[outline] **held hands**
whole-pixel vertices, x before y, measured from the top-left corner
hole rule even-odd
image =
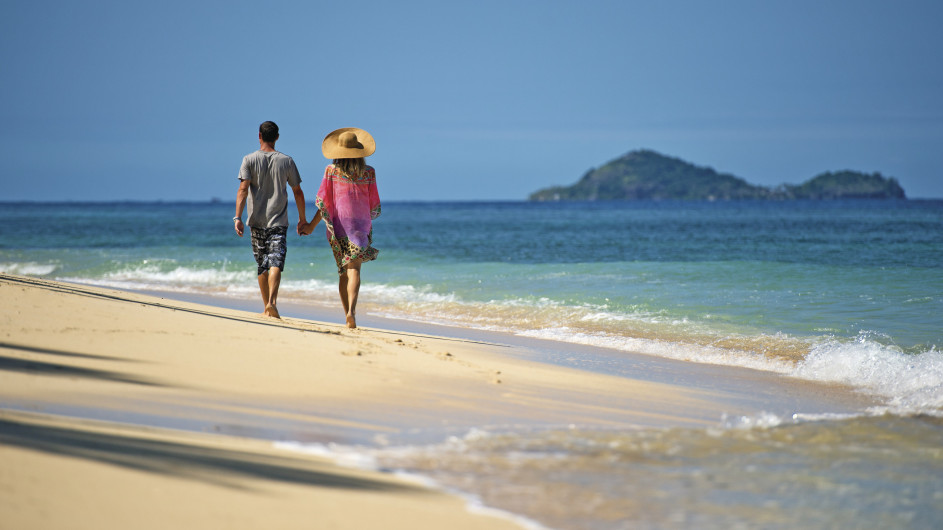
[[[312,233],[315,227],[316,223],[312,222],[311,223],[299,222],[297,228],[297,234],[303,236],[308,235]]]
[[[314,231],[314,227],[315,223],[306,223],[298,220],[298,236],[305,236],[309,234]]]
[[[309,222],[299,221],[297,228],[297,233],[302,236],[311,234],[321,219],[320,213]]]

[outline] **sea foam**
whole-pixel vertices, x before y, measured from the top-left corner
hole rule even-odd
[[[806,379],[847,384],[887,399],[887,411],[899,414],[925,413],[943,416],[943,352],[934,349],[918,354],[906,353],[896,346],[878,343],[862,333],[855,341],[847,342],[832,339],[815,346],[806,358],[796,365],[792,375]]]
[[[87,283],[120,289],[139,290],[157,290],[161,291],[191,293],[228,291],[230,287],[235,287],[239,293],[241,286],[247,285],[255,288],[256,278],[254,271],[240,270],[236,271],[223,268],[198,268],[179,266],[169,266],[165,263],[144,263],[125,267],[119,270],[107,272],[96,278],[76,277],[62,277],[58,280],[80,283]]]
[[[0,273],[12,274],[30,276],[44,276],[52,274],[58,269],[58,265],[46,263],[25,262],[23,263],[0,263]]]

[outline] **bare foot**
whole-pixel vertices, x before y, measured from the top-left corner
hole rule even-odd
[[[348,328],[353,329],[357,328],[356,323],[355,317],[353,314],[349,314],[346,318],[346,323]]]
[[[270,305],[266,306],[264,314],[269,317],[280,319],[280,315],[277,309],[274,305]]]

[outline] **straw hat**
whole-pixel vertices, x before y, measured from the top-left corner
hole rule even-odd
[[[322,153],[327,159],[358,158],[370,156],[374,153],[376,148],[374,139],[367,131],[357,128],[342,128],[329,133],[322,142]]]

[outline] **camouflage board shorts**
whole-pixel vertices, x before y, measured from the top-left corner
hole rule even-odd
[[[258,275],[262,275],[272,267],[277,267],[283,271],[287,252],[287,227],[257,228],[251,226],[251,240],[253,252],[255,258],[258,266]]]

